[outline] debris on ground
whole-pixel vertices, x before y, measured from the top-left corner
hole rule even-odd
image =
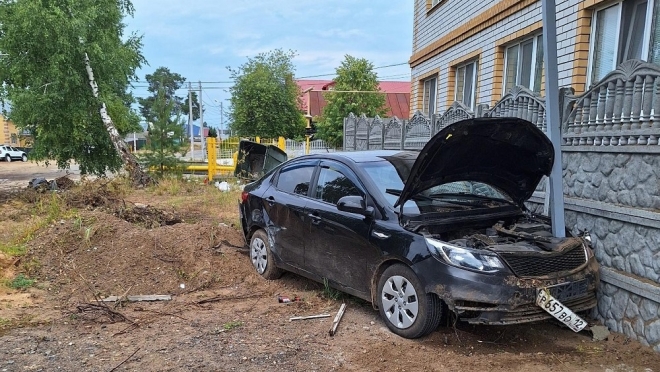
[[[331,328],[329,332],[329,334],[331,337],[335,335],[337,330],[337,328],[344,314],[347,304],[343,302],[338,312],[333,321],[332,327]]]
[[[28,188],[29,188],[43,192],[48,190],[52,191],[65,190],[72,188],[76,183],[66,175],[55,179],[49,182],[46,178],[40,177],[34,178],[28,182]]]
[[[281,303],[285,303],[298,302],[303,300],[300,297],[296,296],[292,299],[287,296],[278,296],[278,302]]]
[[[140,302],[144,301],[148,302],[159,301],[169,301],[173,298],[169,295],[135,295],[131,296],[127,296],[123,297],[115,296],[109,296],[101,299],[100,302],[116,302],[122,300],[126,300],[129,302]]]
[[[590,328],[590,329],[592,333],[592,340],[595,341],[603,341],[607,340],[610,334],[609,329],[605,326],[599,325],[595,325]]]
[[[331,317],[331,314],[317,314],[319,315],[303,316],[292,317],[288,320],[290,321],[299,320],[305,320],[322,318],[326,318]]]

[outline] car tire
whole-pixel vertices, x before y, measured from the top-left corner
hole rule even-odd
[[[23,154],[21,158],[21,159],[23,162],[27,162],[28,159],[26,154]]]
[[[8,153],[5,158],[6,162],[11,162],[12,160],[10,155]]]
[[[264,230],[258,230],[253,235],[250,242],[250,259],[257,273],[267,280],[272,280],[277,279],[282,276],[283,271],[275,265],[274,258],[270,248],[270,243],[267,235]]]
[[[427,294],[416,275],[408,266],[401,264],[396,264],[387,268],[380,277],[378,284],[377,302],[380,314],[389,329],[394,333],[405,338],[413,339],[424,336],[437,329],[440,323],[442,314],[442,304],[439,298],[434,294]]]

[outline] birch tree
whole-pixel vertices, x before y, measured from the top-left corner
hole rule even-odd
[[[73,160],[79,164],[82,173],[102,175],[109,171],[118,171],[124,164],[136,183],[149,182],[150,178],[144,174],[123,141],[123,135],[139,129],[139,116],[129,107],[135,100],[128,91],[131,82],[136,80],[135,71],[146,61],[141,53],[142,42],[140,35],[124,35],[124,17],[133,15],[134,9],[130,0],[0,0],[0,99],[3,109],[19,128],[30,133],[34,139],[34,147],[30,155],[37,160],[54,160],[60,168],[68,168]]]

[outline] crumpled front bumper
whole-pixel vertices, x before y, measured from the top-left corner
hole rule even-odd
[[[592,257],[587,265],[575,271],[556,274],[541,278],[520,278],[510,273],[486,274],[474,272],[443,264],[438,265],[438,261],[433,259],[421,261],[413,267],[424,284],[427,292],[435,293],[446,303],[449,309],[457,314],[460,319],[473,324],[506,325],[538,321],[552,318],[552,316],[535,304],[538,288],[550,288],[555,291],[557,299],[574,312],[582,312],[593,308],[597,305],[596,293],[599,283],[599,274],[597,261]]]

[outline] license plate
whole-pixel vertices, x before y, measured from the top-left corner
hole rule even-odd
[[[563,323],[575,332],[580,332],[588,324],[584,320],[552,296],[549,292],[547,288],[538,289],[536,303],[539,306],[558,320]]]

